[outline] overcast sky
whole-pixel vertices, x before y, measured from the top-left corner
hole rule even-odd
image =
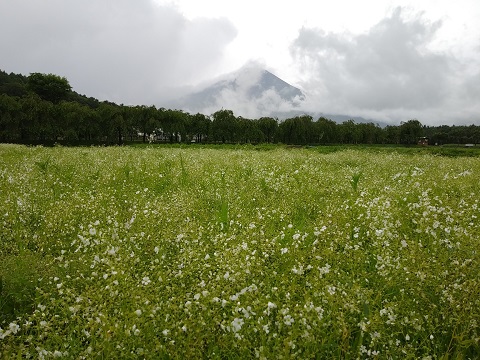
[[[66,77],[77,92],[98,98],[126,104],[161,105],[170,98],[180,96],[193,87],[223,74],[234,71],[247,64],[256,63],[303,90],[307,97],[303,110],[357,116],[395,123],[415,118],[426,124],[480,124],[480,6],[477,0],[364,0],[337,0],[329,2],[305,0],[288,1],[258,0],[0,0],[0,69],[27,75],[32,72],[54,73]]]

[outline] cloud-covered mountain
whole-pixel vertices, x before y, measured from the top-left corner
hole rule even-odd
[[[347,120],[352,119],[359,123],[366,122],[373,122],[385,127],[385,123],[368,119],[358,116],[353,116],[342,114],[324,114],[319,108],[315,111],[307,110],[306,103],[307,97],[302,90],[288,83],[257,64],[250,64],[237,71],[226,75],[178,99],[168,103],[166,107],[180,109],[192,113],[201,113],[209,115],[223,108],[233,111],[236,116],[255,119],[265,116],[273,117],[283,120],[287,118],[305,114],[311,115],[315,120],[322,116],[340,123]]]
[[[194,113],[199,112],[209,115],[222,108],[232,110],[236,116],[242,116],[248,118],[258,118],[264,116],[271,116],[283,118],[296,114],[302,113],[301,106],[305,99],[305,94],[298,88],[291,85],[270,72],[256,65],[249,65],[237,71],[224,76],[210,84],[190,93],[182,98],[171,102],[168,106]]]

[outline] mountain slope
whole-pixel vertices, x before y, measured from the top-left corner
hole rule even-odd
[[[256,118],[263,116],[277,116],[282,113],[300,112],[300,106],[306,97],[301,90],[289,84],[267,70],[253,67],[248,67],[227,75],[213,84],[195,92],[189,94],[171,104],[170,106],[193,113],[198,112],[210,114],[222,108],[233,110],[237,116]]]

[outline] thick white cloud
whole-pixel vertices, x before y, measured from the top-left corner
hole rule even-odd
[[[309,102],[305,107],[311,110],[332,113],[357,115],[396,122],[410,118],[416,118],[425,123],[480,122],[478,116],[480,112],[477,103],[466,98],[478,96],[479,92],[478,82],[472,81],[468,71],[468,67],[449,52],[434,50],[432,46],[437,32],[443,26],[440,21],[431,23],[420,15],[406,19],[402,15],[402,8],[397,8],[390,17],[386,18],[374,26],[366,33],[355,35],[348,33],[328,33],[316,28],[302,28],[291,47],[291,52],[304,75],[303,87],[308,90]],[[460,95],[463,91],[467,97]]]
[[[88,0],[76,1],[54,0],[33,1],[27,0],[0,0],[0,66],[3,70],[26,74],[33,72],[50,72],[67,77],[75,90],[86,95],[118,102],[142,104],[161,103],[163,98],[174,96],[174,88],[207,78],[215,73],[226,46],[235,38],[237,31],[227,19],[187,19],[172,6],[157,6],[152,0]]]

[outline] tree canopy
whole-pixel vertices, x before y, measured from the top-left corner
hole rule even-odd
[[[61,77],[53,74],[31,73],[28,78],[27,85],[28,89],[32,91],[38,95],[44,100],[49,101],[53,103],[57,103],[67,98],[72,89],[68,81],[65,77]]]

